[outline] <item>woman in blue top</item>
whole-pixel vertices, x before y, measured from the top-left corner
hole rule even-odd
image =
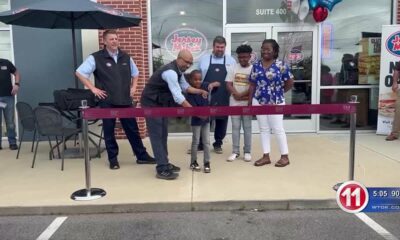
[[[277,59],[279,55],[279,45],[274,39],[267,39],[263,41],[261,49],[261,57],[262,59],[253,64],[250,80],[251,84],[249,90],[249,106],[270,105],[284,105],[285,103],[284,93],[291,89],[293,85],[293,76],[289,69],[288,65]],[[283,167],[289,164],[287,139],[285,131],[283,127],[283,115],[259,115],[257,118],[259,124],[262,147],[263,147],[263,156],[255,162],[255,166],[261,166],[272,163],[269,156],[270,150],[270,134],[272,129],[277,138],[279,144],[281,155],[280,160],[276,162],[275,167]]]

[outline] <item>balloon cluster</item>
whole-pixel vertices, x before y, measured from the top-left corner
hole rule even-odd
[[[330,12],[331,10],[332,12],[333,7],[338,3],[342,1],[343,0],[308,0],[310,9],[314,10],[313,11],[313,16],[315,21],[317,22],[321,22],[325,20],[327,18],[328,14],[328,8]]]
[[[291,10],[291,11],[298,15],[299,19],[303,21],[307,16],[311,9],[313,13],[313,17],[316,22],[323,22],[328,16],[328,10],[331,11],[336,4],[342,1],[343,0],[286,0],[287,7],[288,6]]]

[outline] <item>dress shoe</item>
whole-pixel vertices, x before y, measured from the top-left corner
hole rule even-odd
[[[256,161],[255,161],[254,165],[257,166],[261,166],[269,164],[271,164],[271,161],[269,157],[269,154],[264,154],[263,157]]]
[[[148,156],[144,159],[137,159],[137,164],[156,164],[156,162],[155,158],[154,158],[149,155],[146,155]]]
[[[11,149],[9,150],[17,150],[18,148],[17,144],[10,144],[9,148]]]

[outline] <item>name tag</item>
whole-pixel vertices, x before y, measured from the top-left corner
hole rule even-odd
[[[111,63],[107,62],[106,65],[107,67],[111,67],[113,65]]]
[[[122,63],[122,65],[126,66],[128,64],[126,63]]]
[[[7,70],[7,66],[1,66],[1,70]]]

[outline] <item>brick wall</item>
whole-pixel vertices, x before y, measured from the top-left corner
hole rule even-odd
[[[107,5],[116,9],[122,10],[136,15],[142,18],[141,24],[137,27],[118,29],[118,33],[120,48],[127,52],[134,60],[140,72],[137,92],[134,100],[139,101],[141,93],[144,87],[145,82],[149,77],[149,71],[148,64],[149,60],[148,49],[148,35],[147,12],[147,0],[98,0],[97,2]],[[142,138],[146,136],[146,128],[144,118],[138,118],[138,124]],[[121,128],[116,128],[116,138],[126,138]],[[100,46],[102,46],[102,31],[99,31],[99,36]]]

